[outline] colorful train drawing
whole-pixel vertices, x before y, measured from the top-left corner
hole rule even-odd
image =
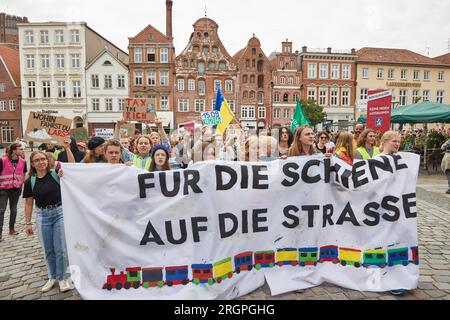
[[[110,272],[103,287],[106,291],[136,288],[143,288],[186,285],[190,283],[197,285],[210,285],[219,284],[226,279],[230,279],[236,274],[257,269],[289,266],[312,267],[328,262],[345,266],[352,266],[356,268],[381,268],[399,266],[406,266],[411,263],[419,266],[419,254],[418,247],[391,248],[387,250],[376,249],[363,251],[350,248],[340,248],[336,246],[324,246],[319,248],[315,247],[307,248],[287,248],[272,250],[240,253],[232,258],[227,258],[212,264],[196,264],[180,266],[142,268],[138,267],[128,268],[116,275],[115,268],[110,268]],[[409,260],[409,251],[411,251],[411,260]],[[190,269],[192,273],[191,279],[189,275]]]

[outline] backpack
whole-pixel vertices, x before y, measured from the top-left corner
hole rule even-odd
[[[60,184],[60,178],[56,172],[55,170],[51,170],[50,172],[53,179],[59,184]],[[32,175],[30,179],[32,191],[34,190],[34,188],[36,181],[36,175]]]

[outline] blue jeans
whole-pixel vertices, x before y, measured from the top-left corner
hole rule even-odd
[[[65,239],[63,216],[61,205],[59,208],[45,209],[37,208],[37,226],[40,240],[44,249],[44,251],[49,279],[63,280],[68,265],[67,260],[67,251]]]

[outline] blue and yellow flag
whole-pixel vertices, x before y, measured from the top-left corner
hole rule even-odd
[[[218,133],[222,135],[224,134],[227,128],[234,118],[234,115],[229,106],[220,88],[218,88],[215,106],[214,111],[216,111],[220,112],[221,122],[220,124],[212,128],[216,130],[216,133]]]

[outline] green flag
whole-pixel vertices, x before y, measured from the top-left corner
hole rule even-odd
[[[301,101],[297,99],[297,105],[291,123],[291,131],[293,134],[298,127],[306,125],[311,126],[311,123],[304,113],[302,107]]]

